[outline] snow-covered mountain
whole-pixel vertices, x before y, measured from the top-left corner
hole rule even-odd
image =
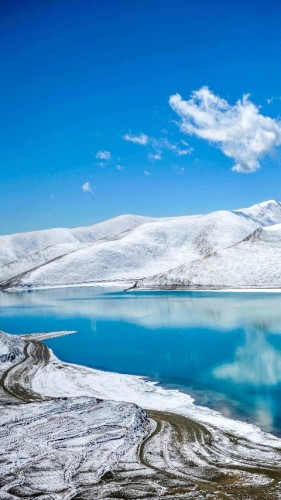
[[[65,228],[57,228],[46,230],[14,234],[10,235],[0,236],[0,283],[30,270],[35,269],[67,254],[102,241],[113,240],[117,238],[121,235],[143,223],[154,219],[146,217],[130,215],[124,215],[89,226],[71,229]]]
[[[215,252],[211,253],[205,257],[172,269],[165,273],[161,273],[156,276],[145,279],[138,283],[138,286],[167,287],[201,287],[205,288],[212,287],[232,287],[237,288],[242,287],[281,287],[281,223],[260,229],[256,230],[248,237],[239,243],[228,248]]]
[[[122,216],[84,228],[68,229],[55,229],[0,237],[0,281],[3,287],[16,286],[53,286],[111,281],[139,282],[137,286],[182,286],[191,284],[223,286],[241,286],[248,267],[247,281],[252,276],[251,265],[254,269],[258,258],[253,257],[259,240],[261,249],[259,259],[268,252],[274,261],[279,244],[269,234],[274,225],[281,224],[281,204],[276,201],[268,201],[248,208],[232,211],[218,211],[203,215],[163,218],[159,219],[128,215]],[[276,262],[274,283],[278,281],[278,264]],[[228,270],[234,260],[232,275]],[[280,231],[276,225],[275,236]],[[212,271],[213,266],[216,270],[214,278]],[[255,279],[251,284],[255,285],[259,281]],[[244,261],[249,258],[249,265]],[[273,283],[273,276],[268,276]],[[269,240],[265,242],[267,233]],[[266,269],[268,258],[264,264]]]
[[[268,200],[268,201],[256,204],[248,208],[238,209],[240,210],[233,211],[233,213],[241,214],[245,217],[255,221],[262,226],[268,226],[280,223],[280,215],[281,203],[275,200]]]
[[[143,223],[154,219],[146,217],[130,215],[124,215],[95,224],[91,226],[75,228],[71,229],[67,228],[57,228],[45,230],[8,235],[0,237],[0,263],[3,265],[13,262],[47,248],[51,248],[61,245],[72,245],[87,244],[108,238],[112,239],[121,233],[134,228]]]

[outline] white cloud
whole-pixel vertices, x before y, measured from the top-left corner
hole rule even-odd
[[[158,147],[163,150],[165,149],[173,152],[177,155],[179,156],[183,156],[191,154],[193,148],[189,148],[188,144],[186,142],[185,144],[188,148],[183,149],[183,148],[179,146],[179,144],[168,140],[167,138],[161,138],[159,139],[153,139],[152,142],[155,147]]]
[[[95,156],[96,158],[96,159],[109,161],[111,158],[111,153],[108,151],[98,151]]]
[[[117,164],[115,168],[119,171],[124,170],[125,167],[119,164],[118,165]]]
[[[142,133],[138,135],[133,135],[130,133],[123,135],[123,139],[130,142],[144,146],[146,145],[150,145],[153,147],[154,151],[148,154],[148,158],[151,160],[161,160],[163,150],[168,150],[174,153],[179,156],[191,154],[192,150],[186,141],[180,141],[185,146],[184,148],[178,143],[173,142],[169,140],[165,137],[161,137],[158,139],[150,137],[146,134]]]
[[[155,153],[150,153],[148,154],[148,158],[153,161],[158,161],[162,159],[162,153],[159,149],[158,151],[153,152]]]
[[[266,100],[267,104],[271,105],[269,104],[271,104],[275,101],[279,101],[281,100],[281,96],[272,96],[274,97],[268,98]]]
[[[145,170],[144,171],[144,175],[146,176],[150,176],[151,174],[149,171]]]
[[[233,105],[216,95],[205,86],[198,90],[193,92],[189,100],[185,100],[178,94],[172,95],[169,100],[171,107],[181,118],[180,127],[183,132],[206,140],[217,145],[224,154],[235,161],[233,170],[246,173],[256,171],[260,166],[260,160],[274,148],[281,145],[281,124],[276,120],[261,114],[259,108],[249,100],[249,96],[245,95]]]
[[[134,135],[129,132],[123,136],[123,139],[126,141],[136,143],[134,144],[144,145],[148,144],[149,140],[150,140],[148,136],[146,134],[142,133],[141,133],[138,135]]]
[[[83,192],[90,193],[94,194],[93,193],[93,190],[91,186],[89,181],[85,182],[82,186],[82,188]]]

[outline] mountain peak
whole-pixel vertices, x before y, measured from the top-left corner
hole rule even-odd
[[[255,205],[252,206],[255,206],[269,207],[272,206],[281,206],[281,203],[278,201],[274,199],[269,199],[271,200],[267,200],[263,202],[259,203]]]
[[[280,223],[281,217],[281,204],[279,201],[271,199],[248,207],[233,211],[235,213],[243,216],[249,219],[249,218],[257,222],[262,226],[269,226],[275,224]]]

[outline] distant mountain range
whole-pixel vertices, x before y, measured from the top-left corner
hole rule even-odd
[[[163,218],[152,218],[130,215],[123,215],[91,226],[72,229],[61,228],[10,235],[0,237],[0,284],[1,288],[56,286],[112,282],[132,283],[137,288],[186,287],[190,288],[253,287],[281,287],[281,205],[278,201],[270,200],[248,208],[231,211],[218,211],[200,215]]]

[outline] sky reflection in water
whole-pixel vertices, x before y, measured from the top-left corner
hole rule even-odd
[[[281,294],[249,293],[137,292],[124,293],[91,288],[66,288],[66,289],[19,293],[0,293],[0,329],[13,333],[24,333],[60,329],[78,329],[77,335],[48,340],[48,344],[60,359],[106,370],[145,375],[166,385],[177,387],[194,395],[198,403],[216,408],[228,416],[253,422],[267,430],[281,434]]]

